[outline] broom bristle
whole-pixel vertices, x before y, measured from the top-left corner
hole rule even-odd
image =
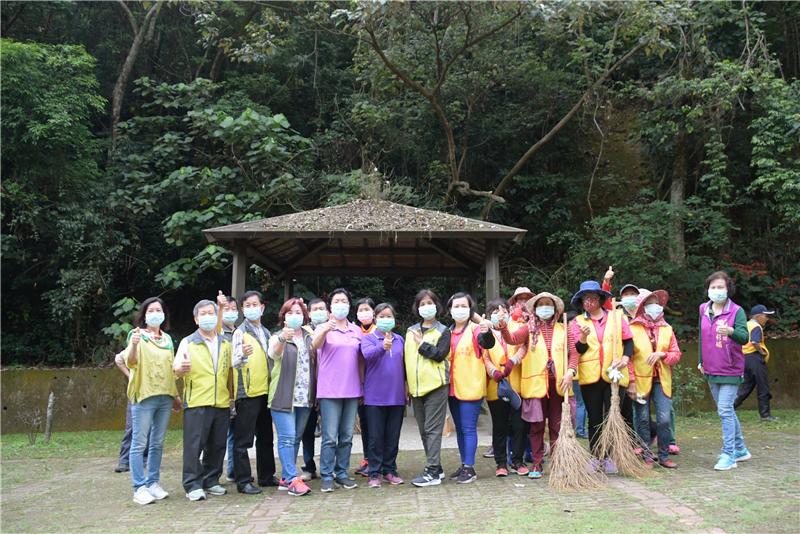
[[[575,491],[601,488],[607,480],[605,474],[589,468],[593,458],[590,452],[579,443],[573,429],[569,403],[565,401],[562,408],[561,428],[557,442],[551,457],[551,471],[548,483],[549,487],[555,491]]]
[[[599,458],[609,458],[616,464],[620,473],[626,476],[637,478],[643,477],[650,472],[645,467],[643,461],[635,454],[634,450],[638,442],[637,437],[621,415],[620,407],[619,388],[613,383],[611,394],[611,406],[602,424],[597,444],[597,453]]]

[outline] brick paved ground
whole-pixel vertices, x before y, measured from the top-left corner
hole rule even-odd
[[[534,481],[514,476],[504,479],[493,478],[494,461],[481,458],[478,462],[479,479],[473,484],[461,486],[448,481],[440,487],[420,489],[407,485],[377,489],[336,490],[333,494],[320,494],[318,481],[312,482],[313,494],[296,499],[272,490],[255,497],[232,494],[198,503],[188,503],[180,490],[180,443],[169,442],[162,471],[163,486],[173,494],[166,500],[143,508],[131,502],[130,477],[109,472],[115,461],[112,456],[28,459],[3,453],[0,499],[2,532],[65,532],[86,531],[109,532],[371,532],[378,531],[495,532],[499,530],[546,532],[800,532],[800,418],[788,412],[787,423],[765,426],[755,421],[752,412],[744,416],[744,432],[754,458],[730,472],[717,473],[712,470],[720,442],[718,422],[712,416],[679,420],[680,469],[668,472],[661,470],[642,482],[613,476],[607,489],[600,492],[558,495],[548,491],[546,480]],[[416,473],[423,461],[422,451],[407,450],[400,453],[400,475],[408,480]],[[456,467],[458,452],[448,448],[443,455],[446,469]],[[413,420],[405,421],[415,429]]]

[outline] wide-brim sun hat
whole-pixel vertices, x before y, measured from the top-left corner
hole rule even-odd
[[[513,306],[519,296],[523,295],[527,295],[529,299],[534,296],[531,290],[527,287],[521,286],[523,287],[517,287],[514,292],[512,296],[509,298],[507,302],[509,306]]]
[[[607,299],[612,297],[611,293],[602,289],[601,285],[597,281],[589,280],[581,283],[578,291],[573,296],[570,301],[571,305],[577,308],[584,295],[588,293],[595,293]]]
[[[526,309],[530,314],[534,314],[536,305],[537,302],[545,298],[549,298],[553,300],[555,309],[554,320],[557,322],[564,311],[564,302],[559,297],[548,292],[541,292],[526,302]]]
[[[645,301],[647,301],[650,297],[655,296],[658,302],[658,304],[665,308],[669,300],[669,295],[667,291],[661,290],[650,291],[646,289],[642,288],[637,298],[637,305],[634,313],[634,317],[638,316],[643,309]]]

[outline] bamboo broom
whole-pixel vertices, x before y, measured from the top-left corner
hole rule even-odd
[[[612,379],[611,392],[611,404],[602,424],[597,444],[598,458],[603,459],[607,458],[612,460],[617,466],[619,473],[629,477],[640,478],[644,476],[649,472],[645,467],[641,459],[635,454],[634,450],[638,443],[638,438],[631,428],[626,423],[621,413],[618,379]],[[616,341],[617,329],[616,321],[620,320],[616,311],[610,311],[609,316],[609,323],[612,316],[616,319],[612,331],[612,361],[615,360],[617,345]],[[613,326],[607,323],[606,331]]]
[[[578,442],[572,423],[571,412],[568,392],[565,391],[562,409],[561,427],[556,445],[552,450],[551,459],[552,465],[548,483],[549,487],[557,492],[596,489],[602,487],[607,479],[604,472],[586,468],[593,460],[591,453]],[[565,313],[564,318],[565,337],[564,350],[564,371],[568,368],[567,318]]]

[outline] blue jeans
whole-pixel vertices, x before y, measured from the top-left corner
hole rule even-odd
[[[745,445],[741,426],[733,406],[738,390],[738,384],[721,384],[709,382],[710,391],[716,403],[718,414],[721,420],[723,441],[722,452],[732,457],[735,457],[735,451],[745,448]]]
[[[348,477],[349,464],[355,420],[359,402],[358,398],[347,398],[343,399],[319,399],[322,436],[320,455],[320,475],[323,480],[339,479]]]
[[[235,418],[229,420],[230,421],[226,439],[227,443],[227,461],[226,474],[228,478],[233,479],[234,477],[234,463],[233,459],[235,420]]]
[[[134,491],[142,486],[148,486],[159,481],[164,440],[170,417],[173,403],[173,397],[169,395],[157,395],[149,397],[138,403],[134,403],[131,407],[132,423],[132,441],[130,453],[130,470]],[[145,477],[144,460],[144,450],[147,445],[148,453],[147,475]]]
[[[576,402],[576,436],[585,438],[588,437],[586,426],[587,414],[581,391],[580,386],[578,381],[573,381],[573,392]]]
[[[651,392],[645,405],[638,402],[633,403],[635,415],[636,430],[641,440],[645,445],[650,443],[651,438],[650,417],[650,409],[651,403],[655,406],[656,416],[656,431],[658,439],[658,460],[663,461],[669,457],[670,427],[672,402],[670,398],[666,396],[660,383],[654,381]]]
[[[278,454],[281,464],[281,477],[287,485],[297,477],[296,460],[306,423],[310,412],[310,408],[304,407],[294,407],[291,412],[271,410],[272,420],[277,431]]]
[[[462,401],[452,396],[448,398],[450,410],[457,433],[457,441],[462,464],[466,466],[474,466],[478,439],[477,434],[477,424],[481,406],[483,400],[471,401]]]

